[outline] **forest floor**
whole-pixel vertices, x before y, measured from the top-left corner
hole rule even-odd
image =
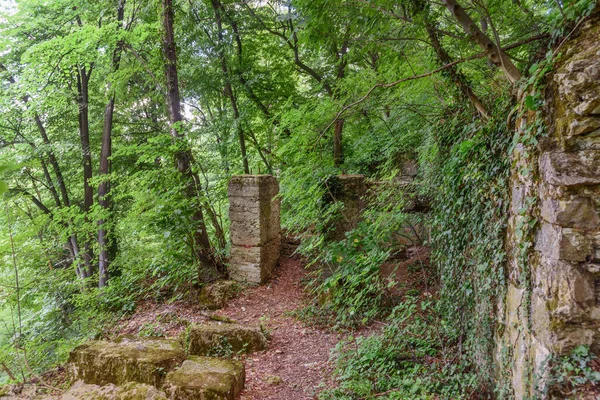
[[[311,326],[295,318],[291,313],[302,308],[308,300],[308,295],[304,292],[302,282],[307,274],[302,261],[296,258],[282,258],[273,279],[266,285],[247,288],[236,298],[230,301],[225,308],[208,313],[189,303],[160,304],[148,303],[141,304],[133,315],[121,321],[108,336],[128,334],[144,336],[176,336],[185,329],[186,321],[198,323],[206,321],[216,316],[229,318],[241,324],[252,326],[264,326],[270,334],[269,346],[267,350],[248,355],[243,358],[246,368],[246,384],[241,399],[272,399],[289,400],[312,399],[325,386],[329,386],[334,364],[330,360],[331,351],[344,336],[340,333],[335,333],[328,329]]]
[[[309,272],[305,268],[305,262],[298,257],[282,257],[272,280],[266,285],[245,288],[238,297],[232,300],[222,309],[209,312],[201,308],[197,302],[191,300],[171,302],[146,301],[139,303],[134,313],[124,318],[103,333],[101,338],[110,340],[125,335],[144,337],[165,337],[174,338],[181,334],[190,323],[202,323],[217,319],[229,319],[244,325],[265,327],[270,337],[268,350],[241,356],[246,368],[246,383],[240,399],[304,400],[316,398],[318,392],[335,384],[331,376],[335,366],[331,356],[336,345],[351,333],[337,332],[326,326],[316,326],[297,318],[295,312],[301,311],[312,299],[303,286]],[[392,289],[392,295],[399,296],[408,288],[419,288],[422,293],[427,294],[426,275],[419,269],[411,272],[409,267],[417,262],[428,261],[429,249],[422,247],[399,262],[382,265],[382,276],[404,284]],[[41,391],[46,394],[43,399],[60,398],[60,391],[47,390],[35,380],[17,389],[18,395],[10,398],[17,399],[37,398]],[[58,368],[44,375],[44,381],[63,388],[68,385],[65,368]],[[370,335],[380,330],[383,324],[376,321],[371,325],[351,332],[353,337]]]

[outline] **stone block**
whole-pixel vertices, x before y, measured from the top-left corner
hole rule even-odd
[[[92,341],[78,347],[71,352],[69,359],[70,376],[74,380],[82,380],[86,383],[100,385],[112,384],[121,385],[131,381],[160,387],[168,371],[180,365],[185,358],[183,349],[178,341],[174,340],[144,339],[129,339],[125,338],[116,342],[100,341]]]
[[[582,185],[596,185],[600,184],[600,151],[594,150],[583,150],[583,151],[567,153],[565,152],[546,152],[541,155],[539,164],[542,177],[549,183],[556,186],[566,186],[568,187]]]
[[[242,289],[241,285],[237,281],[222,280],[204,286],[201,290],[199,296],[199,303],[201,307],[209,309],[218,309],[224,307],[228,301],[236,297]]]
[[[535,242],[535,249],[539,251],[543,256],[554,259],[579,262],[585,261],[592,257],[593,250],[590,239],[583,233],[579,230],[568,228],[563,228],[559,226],[548,223],[542,223],[541,227],[537,234]]]
[[[231,177],[228,187],[228,194],[229,198],[236,197],[240,197],[262,199],[274,197],[278,192],[278,180],[271,175],[239,175]]]
[[[165,393],[152,386],[133,382],[126,383],[121,387],[110,384],[102,386],[91,384],[86,384],[82,381],[77,381],[73,386],[60,397],[61,400],[149,400],[167,400]]]
[[[241,282],[256,283],[264,283],[270,279],[277,265],[279,257],[281,244],[280,238],[276,238],[261,246],[244,246],[232,245],[231,250],[229,274],[231,279]]]
[[[234,360],[229,360],[207,357],[196,357],[192,356],[182,364],[180,368],[175,371],[170,372],[167,376],[164,389],[168,394],[170,399],[185,400],[235,400],[243,389],[245,378],[245,370],[244,366],[240,361]]]
[[[213,323],[215,324],[194,325],[189,328],[185,339],[188,353],[192,355],[209,356],[223,356],[219,353],[230,351],[234,354],[243,353],[249,353],[266,349],[268,345],[267,340],[259,328],[229,323]]]
[[[559,225],[563,227],[569,227],[588,230],[597,229],[600,225],[600,218],[591,198],[586,198],[578,197],[567,200],[557,200],[546,197],[542,199],[541,212],[542,217],[548,222]]]
[[[586,117],[584,118],[574,119],[569,126],[569,136],[576,136],[588,134],[592,132],[597,131],[600,126],[600,118],[594,117]]]

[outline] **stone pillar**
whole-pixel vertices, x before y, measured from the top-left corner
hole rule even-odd
[[[278,181],[272,175],[243,175],[232,177],[229,182],[228,193],[230,204],[229,212],[230,222],[231,254],[229,270],[230,277],[235,280],[253,283],[265,283],[272,275],[279,259],[281,241],[280,234],[280,212],[279,199],[275,198],[279,191]]]
[[[341,202],[344,206],[338,217],[334,222],[328,237],[329,240],[341,240],[345,238],[345,233],[356,228],[365,205],[364,198],[366,191],[365,175],[340,175],[329,178],[326,183],[325,202]]]

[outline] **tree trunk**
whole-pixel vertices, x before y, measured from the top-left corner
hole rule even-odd
[[[447,69],[446,72],[451,81],[458,87],[460,91],[471,103],[485,120],[489,120],[491,117],[486,108],[478,97],[473,91],[471,85],[467,79],[456,66]],[[423,19],[427,33],[436,54],[442,65],[446,65],[450,64],[454,61],[448,53],[443,47],[439,39],[439,36],[435,26],[431,19],[429,12],[429,4],[421,1],[418,6],[423,14]]]
[[[83,209],[87,221],[87,216],[93,204],[94,191],[90,183],[92,176],[92,164],[89,133],[89,112],[88,108],[89,102],[88,92],[89,84],[89,77],[85,67],[79,66],[78,69],[77,80],[79,111],[79,129],[82,152],[83,166],[84,190],[84,205]],[[83,260],[85,265],[84,278],[90,277],[94,273],[93,262],[93,257],[90,239],[86,237],[84,243],[84,247]]]
[[[56,157],[52,149],[48,134],[37,111],[34,115],[34,120],[44,144],[48,149],[48,158],[56,179],[62,199],[63,203],[65,207],[70,207],[70,201],[65,181]],[[79,248],[76,235],[71,235],[68,240],[67,245],[68,250],[75,261],[79,256]],[[24,95],[22,101],[27,104],[29,101],[29,95]],[[7,78],[11,84],[17,83],[11,75]],[[83,268],[80,264],[77,268],[77,275],[81,276],[79,271],[83,271]],[[6,67],[0,62],[0,69],[6,71]],[[53,181],[48,177],[49,184]],[[60,202],[56,202],[57,206],[60,206]],[[45,173],[46,175],[47,168],[45,168]]]
[[[174,18],[172,0],[162,0],[163,16],[162,20],[164,32],[163,43],[163,49],[165,60],[165,72],[167,84],[167,99],[171,126],[170,131],[174,140],[185,140],[184,135],[180,132],[182,117],[178,82],[176,46],[174,36]],[[191,219],[198,225],[193,234],[192,248],[200,263],[199,275],[202,280],[210,279],[218,270],[211,247],[201,205],[199,203]],[[189,147],[175,154],[175,160],[178,171],[186,178],[186,195],[191,198],[196,198],[201,187],[198,175],[192,171],[191,166],[193,158]]]
[[[520,79],[522,75],[516,66],[512,62],[505,52],[500,48],[500,44],[494,43],[477,25],[460,5],[454,0],[442,0],[445,5],[461,26],[466,34],[469,36],[474,43],[481,47],[491,61],[502,70],[511,83],[514,83]]]
[[[238,68],[237,73],[238,79],[244,88],[249,97],[264,115],[268,119],[272,118],[271,117],[269,110],[261,101],[243,75],[242,66],[243,68],[243,50],[241,38],[237,24],[231,16],[226,13],[225,14],[231,26],[235,36],[238,59]],[[266,168],[272,175],[272,167],[257,139],[251,131],[249,131],[249,135],[254,142],[256,149]],[[273,125],[279,125],[279,120],[273,120]]]
[[[333,140],[334,146],[334,165],[339,166],[343,164],[343,157],[342,136],[343,128],[345,121],[342,117],[335,121],[334,132],[334,136]]]
[[[109,201],[108,197],[110,189],[110,182],[107,177],[110,173],[111,167],[110,158],[112,151],[112,131],[115,99],[115,95],[112,94],[105,108],[104,121],[101,140],[101,146],[99,170],[99,175],[101,179],[98,189],[98,205],[107,213],[109,209]],[[109,276],[109,241],[104,219],[98,220],[98,232],[99,262],[98,266],[99,274],[99,287],[106,286]],[[121,52],[121,47],[118,42],[113,54],[113,70],[117,71],[119,67]],[[119,0],[117,8],[117,20],[119,24],[119,29],[124,17],[125,0]]]
[[[244,134],[241,123],[237,101],[232,88],[230,76],[225,55],[221,11],[222,6],[219,0],[212,0],[211,3],[214,11],[216,24],[217,24],[218,46],[219,57],[221,62],[221,69],[223,73],[225,82],[224,87],[224,93],[229,98],[233,112],[236,126],[236,130],[238,137],[243,164],[243,169],[245,174],[250,174],[249,168]]]

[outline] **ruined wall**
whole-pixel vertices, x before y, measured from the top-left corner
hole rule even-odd
[[[326,202],[341,202],[343,205],[338,217],[333,221],[327,237],[328,240],[336,241],[345,239],[345,233],[350,231],[356,228],[360,219],[361,214],[365,206],[365,201],[364,197],[367,192],[367,187],[364,175],[340,175],[332,177],[326,182]]]
[[[264,283],[271,277],[279,258],[281,242],[280,229],[280,205],[277,197],[279,190],[278,180],[270,175],[243,175],[232,177],[229,182],[228,193],[230,203],[229,214],[231,224],[230,228],[231,252],[229,271],[230,277],[235,280],[253,283]]]
[[[543,393],[548,382],[548,361],[551,355],[566,355],[577,345],[588,345],[599,355],[600,345],[600,115],[600,26],[598,18],[591,18],[561,48],[562,56],[555,65],[555,71],[545,88],[548,108],[544,110],[548,134],[532,152],[522,146],[516,148],[510,181],[511,205],[507,235],[507,296],[500,306],[496,357],[499,373],[508,379],[515,398],[520,399]],[[518,122],[518,129],[525,131],[535,117],[530,114]],[[527,248],[528,238],[527,226],[536,226],[529,236],[534,249]]]

